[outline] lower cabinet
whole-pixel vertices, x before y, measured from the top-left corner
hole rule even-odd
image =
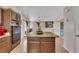
[[[10,37],[4,37],[6,38],[1,38],[0,41],[0,53],[6,53],[10,52],[11,48],[11,44]]]
[[[35,53],[40,52],[40,42],[28,42],[28,52]]]
[[[55,51],[55,46],[53,45],[56,45],[51,42],[42,42],[41,45],[41,53],[54,53]]]
[[[40,52],[40,40],[41,39],[37,38],[28,37],[27,40],[27,44],[28,42],[27,47],[27,52],[33,53],[37,53]]]
[[[37,37],[30,37],[26,38],[28,39],[27,43],[28,41],[27,48],[28,48],[27,51],[29,53],[55,53],[55,38],[53,37],[41,37],[43,38]]]

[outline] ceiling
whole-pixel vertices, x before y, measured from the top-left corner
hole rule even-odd
[[[64,17],[64,7],[66,6],[22,6],[21,9],[25,16],[27,17],[28,16],[31,21],[37,21],[38,19],[39,16],[40,18],[40,20],[45,21],[53,21],[51,20],[55,21],[62,20]]]

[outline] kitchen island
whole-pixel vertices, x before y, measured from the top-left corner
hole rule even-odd
[[[30,53],[55,53],[55,38],[58,36],[56,34],[49,32],[45,33],[44,33],[40,35],[38,35],[35,33],[29,33],[27,36],[27,52]]]

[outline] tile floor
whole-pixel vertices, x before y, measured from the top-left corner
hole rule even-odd
[[[25,39],[24,42],[19,45],[14,49],[10,52],[12,53],[27,53],[27,43],[26,45],[27,41],[27,38],[25,37],[23,38]],[[57,38],[56,39],[56,53],[68,53],[63,47],[63,39]]]

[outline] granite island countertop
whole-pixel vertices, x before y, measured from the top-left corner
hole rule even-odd
[[[0,36],[0,39],[10,36],[11,36],[9,32],[5,33],[4,35]]]
[[[54,33],[50,32],[44,32],[43,34],[39,35],[38,35],[34,32],[30,32],[32,33],[27,34],[27,37],[55,37],[59,36]]]

